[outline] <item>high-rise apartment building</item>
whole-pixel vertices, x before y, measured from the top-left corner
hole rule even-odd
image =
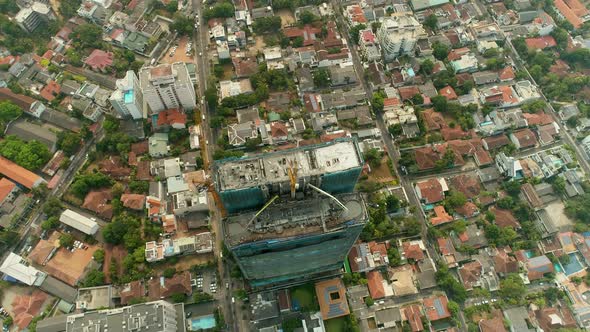
[[[131,117],[134,119],[139,119],[143,118],[143,98],[139,83],[138,77],[136,75],[133,71],[129,70],[124,78],[117,80],[116,83],[117,90],[112,93],[109,99],[113,107],[117,112],[117,113],[123,117]]]
[[[425,36],[425,32],[422,26],[412,14],[400,13],[384,19],[377,33],[377,37],[380,43],[384,55],[385,61],[391,61],[402,55],[409,55],[413,53],[418,39],[422,36]]]
[[[22,8],[15,16],[15,20],[18,25],[22,28],[28,32],[33,32],[43,21],[54,20],[55,16],[49,4],[38,1],[34,1],[26,7]]]
[[[57,316],[40,321],[37,325],[37,331],[42,332],[69,332],[92,331],[110,331],[131,332],[135,331],[156,332],[185,332],[185,317],[183,304],[172,304],[161,299],[160,301],[151,302],[128,306],[120,308],[92,311],[82,313]]]
[[[345,258],[359,235],[367,219],[363,196],[353,192],[363,165],[362,156],[355,140],[345,139],[324,144],[268,153],[237,160],[219,160],[214,166],[215,185],[224,207],[231,214],[223,223],[224,242],[235,258],[243,274],[253,288],[258,289],[280,288],[339,273]]]
[[[186,64],[181,62],[177,62],[172,64],[164,64],[153,67],[145,67],[140,70],[139,77],[141,90],[145,101],[153,113],[169,109],[194,109],[196,106],[196,97],[195,90],[188,71]]]

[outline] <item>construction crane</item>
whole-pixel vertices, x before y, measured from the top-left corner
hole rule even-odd
[[[224,218],[227,214],[227,213],[223,205],[223,203],[219,195],[215,189],[215,187],[213,181],[209,178],[204,178],[202,182],[197,179],[193,178],[191,180],[193,186],[197,187],[206,188],[207,188],[207,191],[211,193],[213,197],[215,204],[219,211],[222,218]]]
[[[246,227],[247,228],[249,228],[253,221],[269,206],[278,198],[279,198],[279,195],[276,195],[264,205],[249,221]]]
[[[297,177],[298,169],[297,165],[293,160],[289,160],[288,163],[288,173],[290,181],[290,188],[291,198],[294,199],[295,197],[297,181]]]

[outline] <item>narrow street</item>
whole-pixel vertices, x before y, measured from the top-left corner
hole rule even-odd
[[[204,97],[208,82],[210,70],[208,51],[209,39],[208,30],[206,22],[202,17],[203,11],[202,2],[198,0],[193,0],[192,5],[193,11],[199,16],[199,28],[195,30],[193,37],[195,48],[195,63],[197,68],[198,78],[198,82],[197,95],[199,99],[196,104],[200,104],[201,116],[201,127],[202,135],[204,139],[201,143],[201,148],[203,152],[203,159],[211,177],[211,164],[213,160],[212,156],[215,148],[215,140],[211,129],[209,126],[209,121],[211,114]],[[215,234],[216,238],[215,247],[217,251],[216,256],[218,260],[218,275],[221,281],[219,291],[220,308],[223,313],[228,331],[242,331],[239,316],[236,312],[236,305],[232,303],[232,299],[233,283],[230,276],[230,271],[222,256],[223,246],[223,240],[222,217],[221,212],[214,204],[210,204],[212,213],[210,219],[211,228]],[[226,288],[226,283],[228,283],[229,288]]]

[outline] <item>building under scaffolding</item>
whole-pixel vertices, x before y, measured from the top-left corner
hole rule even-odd
[[[367,219],[367,213],[363,197],[357,193],[342,194],[333,196],[315,191],[301,200],[278,198],[260,212],[255,211],[233,215],[226,219],[223,226],[225,243],[233,254],[244,275],[253,288],[264,288],[283,287],[300,283],[338,273],[351,247],[358,237]]]
[[[331,194],[347,193],[353,191],[363,166],[363,159],[356,141],[351,139],[344,139],[327,143],[270,153],[257,155],[248,158],[220,160],[215,163],[213,170],[216,190],[219,194],[225,210],[230,214],[246,210],[251,210],[261,207],[276,195],[287,196],[291,193],[292,184],[289,172],[289,166],[297,169],[296,183],[294,184],[296,198],[301,199],[313,191],[307,184],[315,186]]]

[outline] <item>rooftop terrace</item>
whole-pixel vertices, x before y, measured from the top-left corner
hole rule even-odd
[[[272,204],[256,217],[256,211],[241,214],[230,217],[224,222],[224,233],[226,242],[233,246],[245,243],[259,241],[267,239],[287,238],[305,235],[327,233],[341,227],[345,222],[363,223],[367,218],[367,213],[362,195],[356,193],[335,196],[348,210],[344,210],[334,199],[324,196],[312,196],[304,200],[287,202],[280,200],[275,200]]]
[[[289,182],[288,168],[291,161],[297,169],[298,178],[313,176],[320,176],[327,173],[332,173],[343,171],[362,166],[362,159],[356,142],[352,140],[344,140],[321,145],[310,146],[254,156],[236,160],[228,160],[217,162],[215,169],[216,186],[219,191],[246,188],[271,183]]]

